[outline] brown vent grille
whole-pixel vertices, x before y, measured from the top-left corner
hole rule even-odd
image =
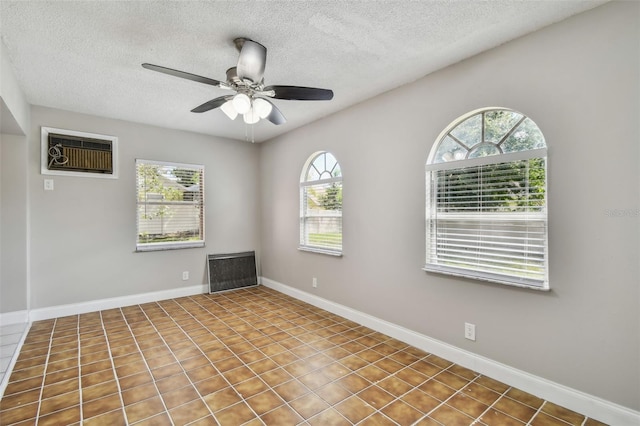
[[[95,171],[108,172],[109,174],[112,170],[112,153],[107,151],[101,151],[86,149],[66,147],[62,147],[62,154],[68,158],[68,169]]]
[[[113,154],[112,141],[56,134],[49,134],[48,165],[48,169],[57,170],[82,171],[96,173],[104,173],[109,174],[113,173]]]

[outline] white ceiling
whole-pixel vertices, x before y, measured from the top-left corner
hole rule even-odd
[[[605,0],[569,1],[492,0],[312,1],[90,1],[18,1],[0,0],[0,31],[17,79],[29,103],[72,111],[243,140],[248,130],[240,117],[232,122],[219,109],[201,114],[190,113],[191,109],[211,99],[229,93],[221,89],[143,69],[140,64],[147,62],[224,81],[226,70],[238,61],[233,39],[240,36],[261,42],[268,50],[264,84],[298,85],[333,89],[333,101],[297,101],[273,100],[289,121],[279,127],[263,120],[253,128],[256,141],[263,141],[417,79],[436,70],[573,15],[602,4]]]

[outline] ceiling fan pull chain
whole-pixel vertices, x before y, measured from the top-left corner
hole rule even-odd
[[[250,124],[245,123],[245,140],[252,143],[255,143],[254,134],[253,124],[248,125]],[[251,129],[251,137],[249,137],[249,126]]]

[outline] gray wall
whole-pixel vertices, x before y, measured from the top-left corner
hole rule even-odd
[[[639,147],[640,3],[620,1],[600,7],[484,53],[269,142],[261,145],[262,219],[262,276],[375,316],[508,365],[634,409],[640,409],[640,373],[639,216]],[[466,112],[485,106],[501,106],[516,109],[531,117],[544,132],[549,148],[549,196],[550,292],[539,292],[422,272],[425,253],[425,202],[424,165],[435,139],[448,124]],[[343,258],[298,251],[299,175],[308,156],[319,150],[331,150],[342,166],[344,191],[343,218]],[[477,342],[463,339],[464,321],[477,324]],[[609,213],[616,209],[631,209],[617,218]],[[318,277],[318,288],[311,288],[312,277]]]
[[[24,135],[28,133],[30,109],[29,105],[21,89],[18,84],[9,60],[8,54],[2,40],[0,40],[0,122],[0,127],[1,133]]]
[[[0,313],[22,311],[28,309],[27,292],[27,173],[25,167],[27,156],[27,137],[18,135],[0,134],[0,296]]]
[[[0,313],[17,312],[28,310],[28,220],[27,171],[25,167],[27,163],[27,144],[30,119],[30,108],[18,84],[10,64],[3,42],[0,39]]]
[[[206,254],[259,249],[258,148],[250,143],[219,139],[197,134],[160,128],[34,106],[31,112],[32,136],[29,141],[29,183],[31,240],[30,244],[31,304],[32,309],[166,290],[206,283]],[[189,249],[136,253],[135,158],[198,164],[205,164],[206,248]],[[59,176],[44,176],[40,174],[40,126],[60,128],[115,136],[119,138],[119,179],[111,179]],[[54,179],[55,191],[43,191],[44,177]],[[182,271],[190,271],[190,279],[182,282]]]

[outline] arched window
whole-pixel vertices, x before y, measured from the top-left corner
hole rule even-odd
[[[425,270],[539,289],[548,289],[547,220],[547,156],[544,136],[532,120],[519,112],[502,108],[488,108],[471,112],[457,119],[442,132],[432,149],[426,165],[426,259]]]
[[[342,175],[340,166],[335,157],[329,152],[315,152],[307,161],[302,172],[300,182],[300,249],[335,255],[342,255]]]

